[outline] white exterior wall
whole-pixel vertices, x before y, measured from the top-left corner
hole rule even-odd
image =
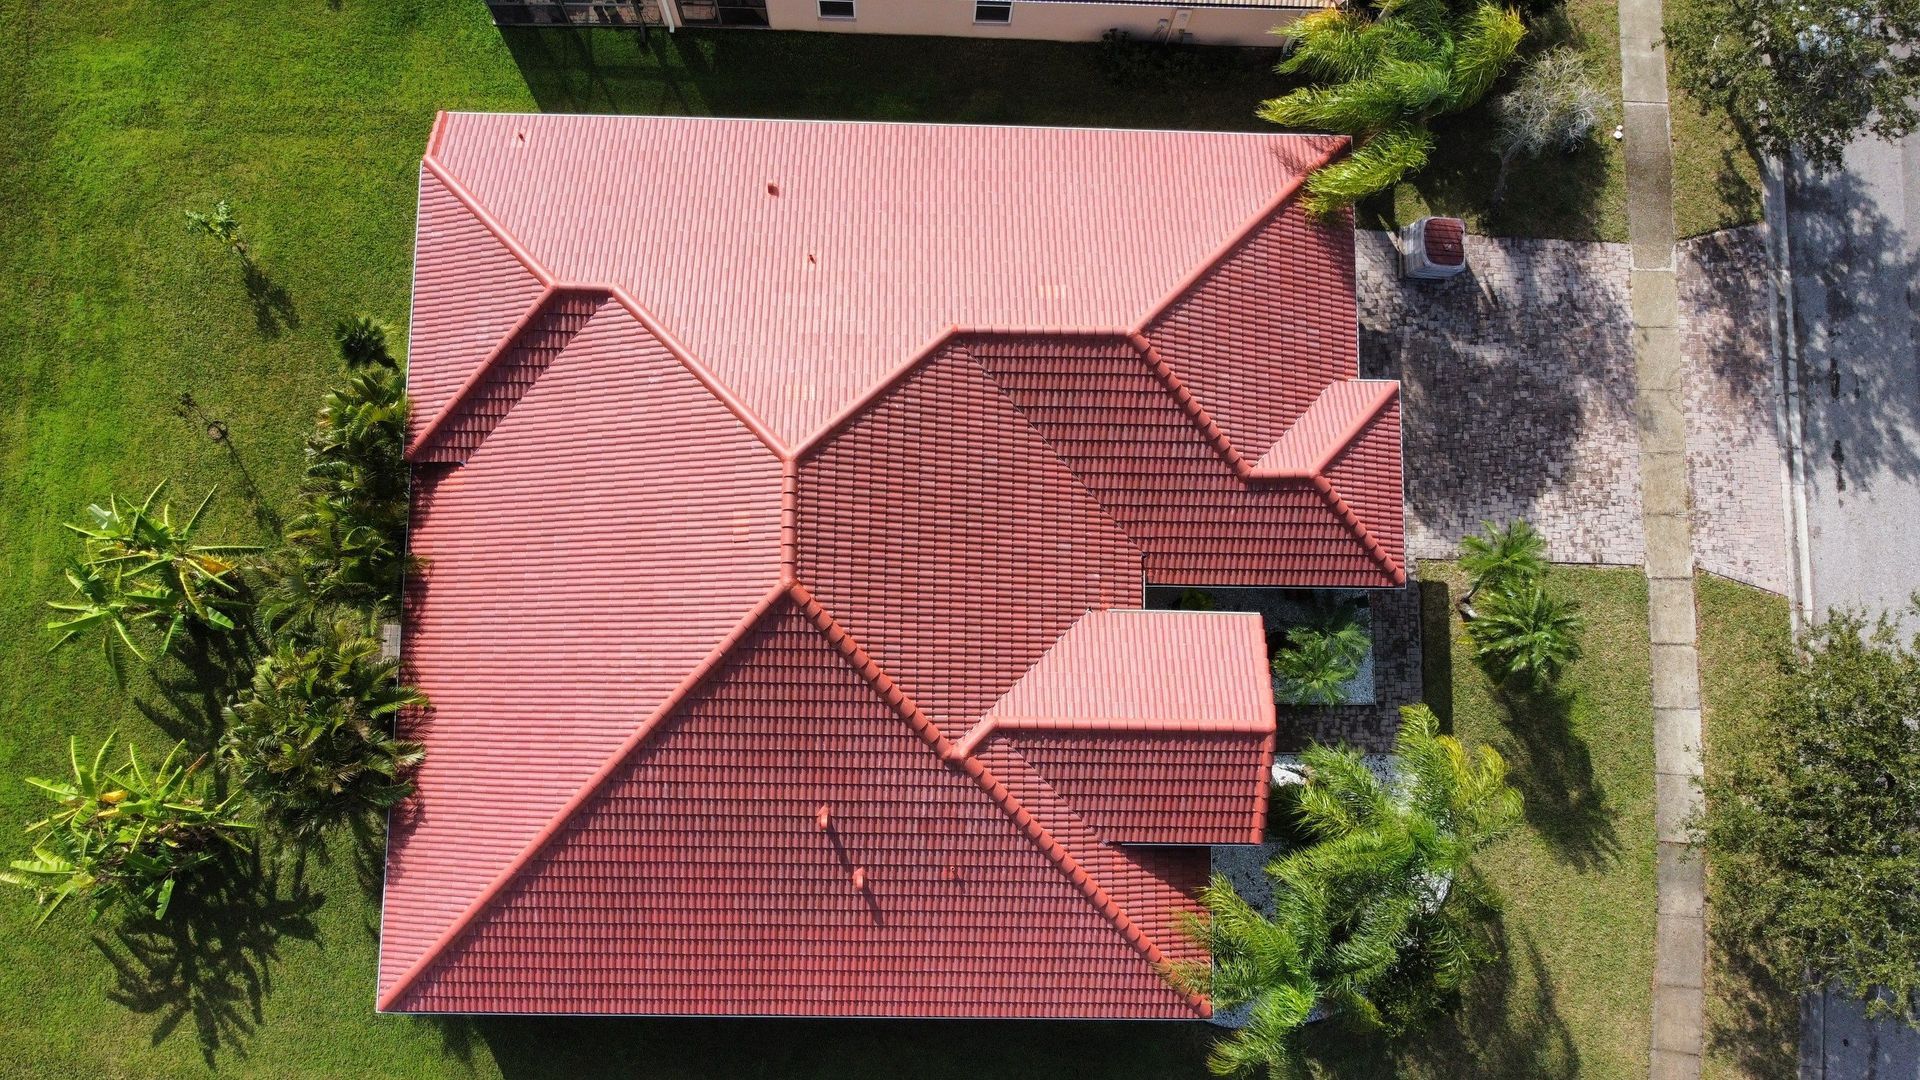
[[[820,19],[816,0],[766,0],[769,20],[772,29],[907,35],[925,35],[1075,41],[1095,41],[1110,28],[1123,28],[1142,41],[1184,24],[1189,40],[1200,44],[1268,46],[1278,43],[1267,31],[1295,19],[1313,7],[1182,7],[1175,5],[1013,2],[1009,24],[975,24],[973,0],[855,0],[855,19]]]

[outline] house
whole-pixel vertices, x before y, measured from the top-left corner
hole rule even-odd
[[[1319,7],[1299,0],[1207,0],[1195,3],[1170,3],[1141,0],[488,0],[488,8],[499,26],[579,25],[583,26],[768,28],[782,30],[1076,41],[1098,41],[1108,30],[1121,30],[1140,41],[1252,46],[1274,46],[1270,31]]]
[[[1303,176],[1346,144],[1319,136],[587,116],[443,114],[437,121],[422,165],[410,349],[414,496],[404,658],[431,701],[418,792],[391,820],[377,1002],[382,1011],[846,1016],[1200,1018],[1209,1008],[1162,978],[1162,962],[1194,955],[1174,928],[1208,875],[1210,845],[1259,842],[1277,724],[1259,615],[1144,609],[1148,584],[1405,590],[1398,384],[1358,379],[1352,224],[1310,218],[1297,202]]]

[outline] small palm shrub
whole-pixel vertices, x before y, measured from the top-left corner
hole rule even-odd
[[[1359,675],[1361,665],[1372,645],[1368,632],[1349,611],[1319,623],[1293,627],[1286,632],[1284,644],[1275,651],[1271,663],[1280,700],[1289,705],[1323,706],[1337,705],[1346,703],[1346,686]]]
[[[1520,817],[1520,795],[1507,783],[1505,761],[1488,747],[1471,756],[1457,740],[1438,734],[1437,721],[1425,706],[1406,707],[1395,749],[1393,779],[1382,780],[1353,749],[1314,746],[1302,758],[1309,776],[1296,805],[1308,843],[1276,858],[1265,868],[1273,885],[1274,911],[1268,915],[1239,896],[1225,877],[1217,877],[1202,893],[1204,913],[1183,923],[1184,932],[1208,950],[1209,960],[1173,965],[1169,973],[1177,984],[1209,995],[1217,1007],[1249,1007],[1250,1023],[1216,1044],[1208,1065],[1220,1076],[1260,1070],[1286,1076],[1300,1064],[1294,1037],[1319,1006],[1396,1036],[1454,999],[1464,981],[1493,955],[1485,922],[1498,908],[1499,898],[1470,870],[1473,857],[1508,831]]]
[[[384,328],[374,320],[362,318],[343,323],[337,334],[350,371],[324,398],[314,431],[307,440],[305,469],[300,492],[301,509],[285,530],[286,549],[274,563],[274,583],[262,611],[269,630],[296,625],[310,627],[334,606],[349,606],[390,616],[396,614],[405,566],[404,538],[408,512],[408,475],[403,456],[409,405],[404,389],[404,375],[388,351]]]
[[[1376,7],[1354,4],[1326,7],[1275,31],[1291,40],[1294,52],[1275,69],[1282,75],[1304,75],[1317,83],[1263,103],[1258,115],[1279,125],[1349,134],[1357,141],[1352,154],[1317,171],[1308,179],[1306,205],[1317,213],[1332,212],[1395,184],[1401,177],[1424,166],[1434,144],[1428,124],[1434,117],[1467,109],[1484,97],[1513,57],[1525,32],[1517,12],[1486,0],[1397,0]]]
[[[335,328],[335,337],[343,359],[350,369],[379,366],[391,368],[397,366],[388,346],[389,331],[385,324],[372,316],[358,315],[341,321]]]
[[[166,915],[177,887],[241,844],[242,831],[252,827],[232,815],[233,796],[217,800],[200,768],[204,759],[180,764],[184,744],[177,744],[155,770],[144,770],[130,745],[126,765],[110,770],[106,764],[114,739],[110,736],[88,763],[79,755],[77,738],[69,740],[72,781],[26,780],[60,803],[61,810],[28,826],[36,836],[31,859],[13,861],[0,880],[32,890],[43,907],[41,923],[70,898],[83,895],[91,901],[94,918],[116,905],[158,918]]]
[[[251,683],[226,710],[221,755],[243,789],[261,804],[270,820],[296,837],[311,837],[332,823],[386,810],[412,792],[411,774],[425,755],[420,743],[397,737],[394,730],[400,710],[425,706],[426,697],[398,680],[398,661],[382,658],[379,640],[365,616],[342,613],[321,623],[311,640],[284,634],[255,666]]]
[[[108,505],[87,507],[88,523],[65,526],[84,538],[83,554],[65,575],[77,598],[48,604],[62,615],[46,624],[57,636],[56,649],[93,630],[101,635],[108,659],[119,672],[118,647],[123,645],[144,661],[151,658],[136,642],[135,629],[153,629],[159,633],[158,652],[172,650],[183,628],[196,627],[219,632],[236,630],[235,614],[243,604],[238,578],[246,557],[261,550],[255,545],[207,545],[195,543],[196,528],[214,493],[211,489],[184,522],[175,524],[169,504],[154,505],[166,482],[160,482],[139,505],[110,496]]]
[[[1497,527],[1490,521],[1483,522],[1481,535],[1468,535],[1462,539],[1460,563],[1469,578],[1468,600],[1480,591],[1516,585],[1542,578],[1548,570],[1545,540],[1526,520],[1516,519]]]
[[[1519,682],[1537,689],[1552,683],[1579,654],[1578,637],[1583,624],[1567,603],[1548,593],[1538,580],[1510,584],[1504,583],[1480,602],[1473,620],[1466,625],[1478,660],[1502,683]]]

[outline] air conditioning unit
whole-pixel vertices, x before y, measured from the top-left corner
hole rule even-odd
[[[1404,226],[1400,234],[1401,266],[1403,276],[1421,279],[1446,279],[1457,275],[1466,269],[1464,240],[1465,226],[1461,219],[1449,217],[1424,217]]]

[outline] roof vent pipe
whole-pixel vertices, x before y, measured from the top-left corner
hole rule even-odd
[[[854,891],[864,891],[866,888],[866,875],[863,867],[855,867],[852,872],[851,879]]]
[[[818,831],[826,831],[830,828],[831,820],[829,804],[822,804],[818,809],[815,820]]]

